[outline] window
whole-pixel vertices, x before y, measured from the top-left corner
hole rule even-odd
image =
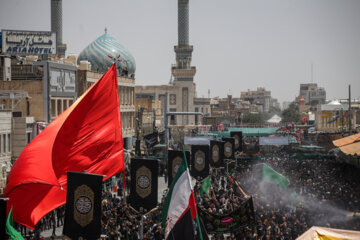
[[[175,124],[176,116],[177,115],[170,115],[170,120],[172,123],[170,124]],[[176,108],[170,108],[170,110],[169,108],[170,112],[176,112]]]
[[[8,136],[8,142],[7,143],[8,149],[7,149],[10,154],[11,150],[11,138],[10,134],[6,135]]]
[[[124,95],[125,95],[124,87],[121,87],[121,103],[122,105],[125,103],[125,99],[124,101],[125,97]]]
[[[28,145],[31,141],[31,133],[27,133],[27,143]]]
[[[51,109],[51,117],[56,117],[56,100],[55,99],[51,99],[51,107],[50,105]]]
[[[176,94],[170,94],[170,102],[169,100],[170,104],[171,105],[176,105]]]
[[[60,115],[62,111],[62,101],[58,99],[56,100],[57,104],[57,115],[56,116]]]
[[[30,114],[30,103],[27,99],[26,104],[26,108],[27,116],[31,115]]]
[[[6,145],[6,136],[7,135],[3,134],[1,136],[1,153],[5,153]]]
[[[134,95],[134,90],[132,87],[130,94],[131,92],[130,100],[130,104],[133,105],[134,99],[133,101]]]

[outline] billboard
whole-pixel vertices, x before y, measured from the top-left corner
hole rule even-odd
[[[48,31],[33,31],[11,30],[2,30],[2,52],[6,54],[17,55],[42,55],[44,54],[53,55],[57,54],[57,50],[56,33]]]

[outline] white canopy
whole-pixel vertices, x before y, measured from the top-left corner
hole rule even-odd
[[[345,240],[356,240],[360,239],[360,232],[358,231],[344,230],[340,229],[336,229],[320,227],[313,226],[307,231],[297,238],[297,240],[330,240],[334,239]]]
[[[280,123],[282,119],[281,117],[276,114],[268,120],[266,121],[269,123]]]

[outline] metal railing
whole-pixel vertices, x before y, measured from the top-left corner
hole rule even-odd
[[[11,68],[11,80],[42,80],[43,76],[43,71],[42,66],[32,65],[12,65]],[[2,66],[0,66],[0,80],[3,80],[3,70],[4,70]]]

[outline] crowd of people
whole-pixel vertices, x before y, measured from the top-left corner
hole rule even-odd
[[[291,159],[285,151],[273,153],[261,153],[261,159],[239,160],[234,168],[229,168],[229,172],[211,169],[210,174],[211,185],[209,194],[210,198],[205,194],[201,193],[201,181],[195,184],[196,199],[198,208],[218,216],[225,216],[240,207],[243,201],[252,196],[256,220],[255,224],[244,226],[232,232],[222,233],[210,233],[210,239],[231,239],[252,240],[271,239],[276,240],[295,239],[314,225],[319,226],[352,230],[360,230],[360,219],[352,216],[354,212],[360,212],[360,170],[332,159]],[[142,238],[159,240],[164,238],[164,230],[161,226],[161,211],[166,192],[162,195],[162,200],[155,209],[148,213],[140,213],[133,209],[129,203],[121,195],[108,191],[103,193],[101,227],[102,236],[108,240],[127,239],[136,240]],[[38,224],[33,234],[29,235],[25,228],[18,228],[24,235],[28,234],[30,239],[38,239],[40,232],[63,225],[64,206],[46,215]],[[281,188],[277,184],[264,181],[258,173],[258,169],[261,164],[266,164],[285,177],[289,179],[290,185],[286,188]],[[243,196],[235,193],[233,181],[238,182],[244,191]]]
[[[275,154],[277,155],[262,153],[263,158],[259,161],[246,161],[237,168],[236,177],[239,181],[253,198],[256,211],[257,226],[250,231],[253,238],[247,237],[243,239],[295,239],[311,227],[315,225],[319,226],[352,230],[360,230],[360,219],[352,217],[353,213],[360,211],[360,191],[359,178],[360,170],[346,164],[338,162],[332,159],[290,159],[289,155],[284,152],[280,152]],[[259,163],[265,163],[290,180],[290,185],[285,189],[279,187],[275,184],[264,181],[255,174],[260,166]]]

